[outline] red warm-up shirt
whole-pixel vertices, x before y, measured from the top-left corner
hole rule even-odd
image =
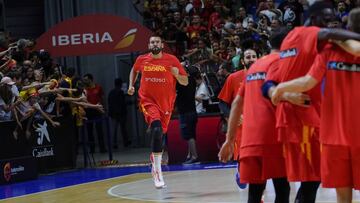
[[[239,88],[245,77],[246,71],[245,69],[238,71],[229,75],[226,80],[224,85],[221,90],[218,96],[218,98],[230,105],[235,98],[237,94]]]
[[[360,85],[360,57],[356,57],[346,52],[337,46],[329,44],[317,57],[313,65],[308,74],[315,78],[316,80],[321,81],[324,79],[324,92],[321,109],[320,140],[322,144],[354,146],[360,147],[360,123],[358,118],[360,114],[360,93],[359,89]]]
[[[279,66],[276,71],[269,71],[266,80],[272,80],[279,83],[291,80],[305,75],[309,70],[313,63],[318,52],[318,33],[320,28],[312,26],[310,27],[298,27],[292,30],[286,37],[282,43],[280,55]],[[320,123],[320,117],[319,119],[321,96],[320,85],[306,93],[311,97],[311,103],[310,107],[302,107],[291,104],[287,102],[281,102],[278,106],[276,111],[277,123],[276,127],[297,127],[307,125],[315,127],[319,127]]]
[[[149,104],[157,106],[160,112],[171,112],[173,109],[176,96],[176,78],[172,75],[171,71],[171,67],[178,67],[180,75],[185,75],[187,74],[177,58],[175,56],[165,53],[163,53],[161,58],[157,59],[152,57],[150,53],[149,54],[141,55],[137,58],[135,63],[133,67],[135,72],[141,72],[141,78],[139,92],[138,92],[141,104],[145,105]]]
[[[263,97],[261,88],[265,80],[267,72],[271,67],[277,67],[279,60],[279,53],[272,53],[259,59],[251,66],[246,75],[246,80],[241,87],[239,91],[240,96],[242,96],[244,100],[243,113],[243,126],[241,148],[249,146],[260,145],[278,144],[275,125],[276,123],[275,112],[275,108],[269,100]]]

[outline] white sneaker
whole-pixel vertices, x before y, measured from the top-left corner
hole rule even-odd
[[[152,170],[151,170],[154,183],[154,184],[157,189],[161,189],[166,187],[163,177],[162,172],[155,169],[154,160],[152,155],[151,154],[150,158],[152,166]]]
[[[153,169],[153,166],[152,169],[152,174],[154,182],[154,184],[157,189],[161,189],[166,187],[165,182],[164,183],[162,172],[157,171]]]

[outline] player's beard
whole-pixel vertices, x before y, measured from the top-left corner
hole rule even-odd
[[[250,62],[247,64],[245,64],[246,68],[247,69],[251,68],[249,67],[255,62]]]
[[[153,55],[155,55],[159,54],[162,50],[162,48],[158,47],[154,46],[156,47],[151,48],[150,50]]]

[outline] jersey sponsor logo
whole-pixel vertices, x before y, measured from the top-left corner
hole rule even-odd
[[[246,80],[248,82],[256,80],[265,80],[266,76],[266,72],[258,72],[256,73],[255,73],[247,75]]]
[[[331,70],[347,71],[354,72],[360,72],[360,64],[355,64],[342,62],[334,61],[329,61],[327,65],[328,69]]]
[[[292,49],[288,49],[280,52],[280,57],[281,59],[295,56],[297,55],[297,49],[295,48],[290,48]]]
[[[160,78],[150,77],[152,78],[148,77],[143,79],[147,82],[161,83],[165,83],[166,81],[166,79],[164,78]]]
[[[159,65],[145,65],[144,67],[144,71],[151,72],[165,72],[166,70],[167,69],[163,66]]]

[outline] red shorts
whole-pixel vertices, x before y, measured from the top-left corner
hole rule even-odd
[[[284,143],[284,154],[288,180],[293,182],[296,181],[320,181],[320,146],[318,138],[318,131],[313,128],[308,127],[304,125],[302,133],[297,135],[301,138],[301,143],[292,143],[290,142]]]
[[[161,111],[157,105],[150,104],[146,104],[146,105],[140,103],[141,111],[142,111],[145,118],[146,123],[149,125],[154,121],[156,120],[160,120],[162,127],[163,133],[166,133],[167,131],[168,125],[171,118],[171,113],[173,112],[165,112]]]
[[[334,145],[322,145],[321,150],[321,170],[322,186],[326,188],[335,188],[348,187],[360,190],[360,158],[359,156],[360,152],[360,147],[354,147]]]
[[[240,177],[240,183],[260,184],[264,183],[267,179],[276,178],[286,177],[285,161],[283,157],[282,148],[282,144],[277,144],[273,145],[267,145],[246,147],[241,149],[241,158],[239,163],[240,165],[239,169]],[[246,154],[248,156],[242,156]],[[253,154],[254,156],[249,155]]]

